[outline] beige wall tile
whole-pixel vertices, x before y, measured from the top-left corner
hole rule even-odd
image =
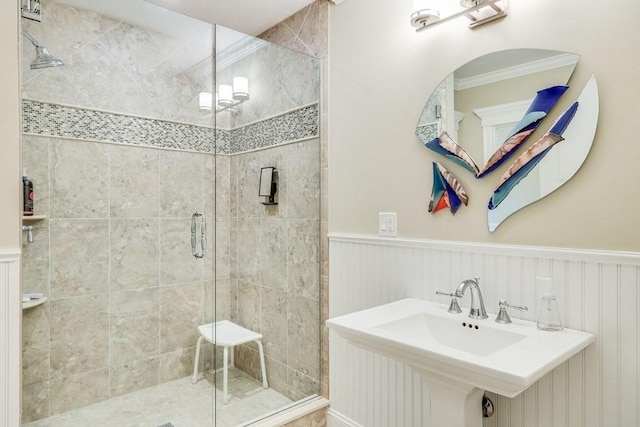
[[[51,379],[59,379],[108,367],[109,338],[108,299],[107,295],[87,296],[50,301],[51,318],[51,366]]]
[[[115,218],[126,218],[155,217],[159,216],[159,150],[153,149],[128,146],[109,145],[110,157],[110,217]]]
[[[237,157],[237,173],[236,216],[240,218],[249,218],[258,217],[262,211],[261,199],[258,196],[258,192],[260,173],[261,167],[272,166],[272,165],[263,164],[258,158],[256,153],[250,153]]]
[[[33,224],[34,228],[33,233],[33,242],[28,244],[26,232],[22,236],[22,284],[24,293],[42,293],[47,296],[49,295],[49,280],[50,276],[49,267],[49,221],[41,221]]]
[[[289,219],[289,226],[287,274],[288,291],[294,295],[301,296],[315,300],[319,300],[320,260],[320,253],[319,230],[320,224],[318,220],[309,220]]]
[[[287,216],[290,218],[318,218],[320,205],[320,161],[319,140],[314,140],[288,146],[286,154],[287,162],[287,170],[286,174],[287,186]]]
[[[259,257],[260,263],[260,281],[261,285],[285,290],[287,282],[287,246],[288,242],[287,235],[288,228],[287,220],[282,218],[263,218],[260,222],[260,232],[261,232]]]
[[[203,279],[203,260],[194,258],[192,254],[191,239],[191,217],[175,219],[173,218],[161,219],[160,224],[160,285],[168,285],[197,281]],[[201,251],[199,237],[198,238],[196,248],[199,254]],[[200,227],[198,223],[198,234]]]
[[[51,218],[106,218],[108,214],[108,146],[104,144],[73,141],[57,139],[52,143],[51,158]]]
[[[158,287],[159,283],[159,219],[111,219],[110,224],[110,291],[114,291],[145,288]]]
[[[328,55],[328,35],[327,31],[321,31],[328,27],[328,4],[317,1],[311,4],[309,12],[299,33],[299,38],[309,50],[314,57],[318,58],[326,58]]]
[[[231,304],[231,279],[217,279],[216,282],[215,289],[211,290],[215,293],[215,321],[230,320]],[[210,306],[208,302],[205,308],[206,309]],[[213,317],[207,317],[208,320]]]
[[[179,348],[173,351],[166,353],[162,353],[160,356],[160,382],[162,383],[178,379],[191,375],[193,371],[195,352],[195,346],[191,347],[185,348]]]
[[[237,276],[239,280],[249,283],[258,283],[260,275],[260,220],[257,218],[238,218],[237,243]]]
[[[160,355],[155,355],[136,360],[132,360],[120,365],[112,365],[110,371],[110,388],[109,397],[111,398],[156,385],[159,383],[160,375]]]
[[[109,397],[109,369],[101,369],[51,381],[50,396],[50,407],[51,415],[62,413],[77,408],[85,406],[105,400]]]
[[[50,385],[48,381],[40,383],[24,384],[22,387],[22,422],[26,423],[48,417],[49,412]]]
[[[319,305],[318,301],[300,297],[290,297],[288,305],[289,313],[289,319],[288,336],[289,344],[288,365],[289,367],[314,378],[319,378],[320,370],[319,364],[320,358],[320,345],[318,333],[319,317]]]
[[[110,362],[111,366],[123,367],[126,363],[136,360],[142,360],[147,356],[158,355],[160,346],[159,292],[157,288],[132,291],[112,292],[110,296]]]
[[[214,157],[210,157],[210,159],[214,159],[215,165],[215,170],[211,176],[215,178],[215,194],[213,198],[215,201],[215,213],[217,217],[225,218],[231,216],[231,157],[218,155]],[[213,212],[213,209],[209,209],[208,212]]]
[[[108,292],[108,263],[109,257],[108,220],[94,219],[54,219],[49,222],[51,229],[50,233],[51,294],[52,299],[83,295],[101,294]]]
[[[51,142],[49,138],[29,135],[24,135],[22,141],[22,167],[24,172],[25,170],[34,187],[34,215],[49,215],[49,208],[50,204],[49,197],[49,173],[50,169],[49,160]]]
[[[204,290],[202,282],[169,286],[160,288],[160,353],[166,353],[181,349],[195,346],[198,336],[197,327],[202,324],[204,297]]]
[[[260,325],[260,287],[240,281],[238,284],[238,319],[239,325],[248,329],[259,333],[261,332]]]
[[[287,364],[287,349],[288,337],[287,332],[288,328],[287,319],[287,294],[282,290],[267,288],[262,289],[261,307],[260,311],[261,315],[261,332],[263,335],[263,343],[265,355],[273,359]]]
[[[230,242],[231,236],[231,226],[232,220],[228,217],[226,218],[217,216],[211,220],[215,220],[215,251],[210,258],[215,258],[215,274],[217,279],[230,277],[231,273],[231,246]]]
[[[266,357],[265,364],[266,364],[267,376],[270,388],[272,388],[288,398],[292,399],[292,394],[287,381],[287,371],[286,364],[275,360],[269,357]]]
[[[165,217],[190,217],[194,212],[203,210],[203,155],[199,154],[164,150],[160,154],[160,216]]]
[[[235,355],[235,360],[236,366],[249,375],[258,380],[260,379],[261,373],[259,354],[255,345],[251,344],[245,344],[234,347]],[[223,367],[223,362],[221,359],[218,363],[218,368]],[[267,370],[267,379],[269,374]]]
[[[296,392],[298,396],[296,400],[301,399],[307,396],[318,393],[320,389],[320,381],[317,379],[304,374],[294,369],[288,368],[287,371],[287,380],[290,388]]]
[[[50,352],[49,346],[50,342],[49,319],[49,301],[44,304],[30,309],[23,310],[22,321],[22,387],[37,383],[45,384],[49,379],[49,374]]]

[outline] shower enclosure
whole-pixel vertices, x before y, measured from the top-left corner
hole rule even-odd
[[[23,310],[23,425],[232,426],[254,421],[320,392],[320,216],[319,65],[317,60],[238,32],[183,16],[141,0],[118,2],[52,0],[42,3],[43,22],[22,21],[23,30],[65,64],[54,68],[30,69],[35,53],[33,44],[25,38],[22,44],[22,164],[35,188],[34,216],[22,219],[32,230],[33,242],[23,242],[23,292],[46,296],[45,303]],[[269,388],[263,388],[259,348],[253,340],[229,348],[228,402],[223,401],[223,348],[203,340],[195,384],[192,379],[200,326],[225,321],[260,334]],[[274,168],[274,205],[259,193],[261,168]]]

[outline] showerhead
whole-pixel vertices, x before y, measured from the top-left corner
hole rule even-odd
[[[52,56],[46,47],[40,45],[30,33],[26,31],[22,32],[30,41],[36,48],[36,57],[30,65],[30,69],[39,69],[51,67],[56,67],[64,65],[63,61]]]

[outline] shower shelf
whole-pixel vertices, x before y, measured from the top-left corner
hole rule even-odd
[[[39,305],[43,304],[47,299],[47,297],[41,297],[43,298],[36,299],[22,303],[22,308],[23,310],[38,306]]]
[[[34,215],[30,216],[23,216],[22,218],[23,222],[34,222],[41,221],[46,219],[46,215]]]

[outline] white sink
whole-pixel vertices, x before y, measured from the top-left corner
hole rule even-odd
[[[478,422],[476,411],[480,414],[480,402],[485,389],[509,397],[515,397],[543,376],[593,342],[595,338],[593,334],[569,329],[553,332],[539,330],[534,322],[513,319],[512,324],[499,324],[495,322],[496,314],[490,314],[488,319],[478,320],[469,318],[465,309],[460,315],[447,312],[449,306],[417,299],[405,299],[388,304],[330,319],[326,322],[328,327],[352,343],[373,352],[405,362],[417,370],[428,383],[431,393],[432,425],[439,425],[437,415],[435,421],[433,411],[447,412],[447,425],[474,426],[482,423],[481,414]],[[451,421],[450,411],[468,413],[457,422]],[[439,401],[434,405],[434,397]]]
[[[445,317],[425,312],[419,312],[385,323],[378,324],[375,327],[391,333],[396,339],[405,343],[410,343],[422,348],[429,346],[433,347],[449,348],[481,356],[486,356],[526,338],[526,334],[520,332],[510,331],[505,328],[490,328],[473,321],[465,319],[460,320],[458,316]]]

